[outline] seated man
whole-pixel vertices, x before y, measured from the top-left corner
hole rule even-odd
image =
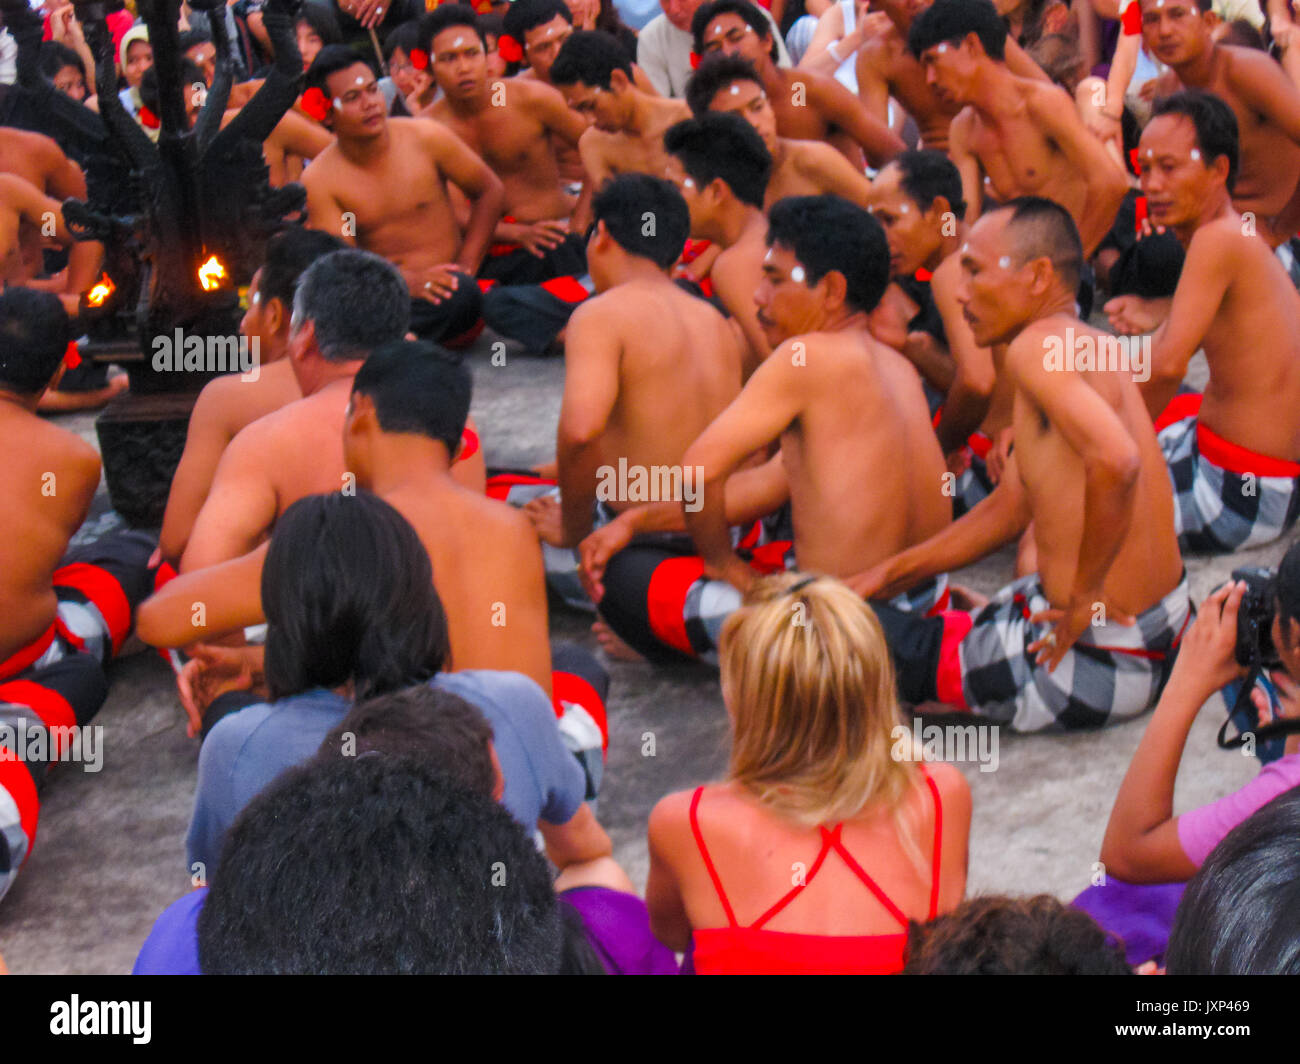
[[[337,138],[305,171],[303,182],[307,190],[308,224],[386,258],[400,270],[410,292],[410,327],[420,338],[458,342],[478,326],[482,295],[474,280],[502,212],[504,186],[487,165],[457,137],[437,123],[414,119],[389,119],[380,87],[370,67],[343,45],[323,47],[307,74],[306,94]],[[469,222],[463,234],[453,211],[447,187],[449,180],[473,203]]]
[[[1186,258],[1168,314],[1154,335],[1151,375],[1142,392],[1157,427],[1176,495],[1175,527],[1182,547],[1200,551],[1230,551],[1273,541],[1293,525],[1300,510],[1300,299],[1281,263],[1245,224],[1230,200],[1238,159],[1237,121],[1227,103],[1208,93],[1188,90],[1159,101],[1140,141],[1141,179],[1152,223],[1170,228],[1186,248]],[[1114,326],[1123,332],[1145,332],[1155,327],[1150,302],[1123,295],[1106,306]],[[1196,350],[1203,348],[1210,372],[1204,395],[1176,395]],[[1248,343],[1250,337],[1267,338],[1267,343]]]
[[[888,256],[884,234],[866,211],[835,196],[792,198],[772,207],[763,279],[754,297],[773,349],[736,398],[688,449],[681,463],[692,470],[698,491],[679,508],[700,556],[679,543],[617,554],[606,567],[601,612],[613,631],[640,652],[658,659],[715,658],[717,634],[757,571],[797,567],[842,577],[940,531],[950,521],[950,505],[941,493],[942,460],[915,370],[898,354],[872,339],[865,322],[887,284]],[[737,554],[729,528],[778,509],[789,500],[794,543],[766,544],[747,561]],[[947,581],[935,578],[898,605],[926,612],[944,601]],[[762,467],[735,473],[743,463],[779,440],[781,450]],[[706,189],[686,189],[686,199],[712,194]]]
[[[338,238],[315,230],[290,228],[268,243],[265,262],[255,273],[248,286],[247,309],[240,323],[240,334],[248,337],[258,360],[258,376],[252,380],[231,373],[208,383],[200,394],[189,420],[185,447],[172,481],[159,544],[162,559],[173,565],[180,561],[195,521],[206,498],[225,448],[245,426],[302,397],[288,354],[294,288],[301,273],[318,258],[345,246]]]
[[[1021,536],[1032,520],[1040,569],[1004,588],[983,608],[921,619],[880,605],[876,609],[895,657],[904,700],[918,704],[936,699],[1022,731],[1093,728],[1138,715],[1154,705],[1192,609],[1173,530],[1172,494],[1158,444],[1134,379],[1141,369],[1116,356],[1114,339],[1086,326],[1073,311],[1083,257],[1077,229],[1062,206],[1032,197],[996,209],[974,225],[961,252],[964,276],[959,295],[977,344],[1008,344],[1000,373],[1014,386],[1014,451],[993,494],[941,534],[885,560],[847,582],[866,597],[895,593],[933,575],[967,565]]]
[[[504,215],[496,227],[493,241],[478,276],[504,284],[539,284],[554,277],[583,274],[585,267],[582,239],[567,229],[576,198],[562,190],[557,151],[561,143],[576,148],[586,126],[555,88],[532,80],[510,79],[489,82],[484,42],[471,8],[448,3],[421,20],[420,47],[428,53],[430,70],[442,94],[422,115],[442,123],[481,156],[505,185]]]
[[[69,729],[85,724],[100,710],[109,689],[104,669],[131,632],[133,610],[153,585],[146,564],[154,544],[142,533],[120,533],[69,551],[69,542],[86,517],[99,480],[100,462],[95,450],[75,435],[36,416],[41,394],[58,380],[72,338],[67,316],[56,295],[12,286],[0,295],[0,435],[7,443],[0,481],[10,532],[0,543],[0,738],[9,737],[0,748],[0,897],[8,890],[21,864],[30,856],[38,821],[37,788],[69,739]],[[19,750],[7,749],[17,735],[26,737]],[[46,752],[33,759],[35,748]]]

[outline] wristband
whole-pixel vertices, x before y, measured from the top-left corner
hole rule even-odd
[[[839,63],[844,63],[844,57],[840,55],[836,46],[838,42],[832,41],[827,47],[827,52]]]

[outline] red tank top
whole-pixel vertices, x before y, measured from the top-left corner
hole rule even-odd
[[[728,927],[693,931],[693,964],[697,974],[896,974],[903,969],[908,919],[845,848],[841,840],[842,823],[831,828],[819,827],[822,839],[821,849],[804,879],[748,927],[739,925],[705,844],[698,821],[697,810],[704,787],[698,787],[689,806],[692,832],[728,920]],[[763,926],[785,908],[812,881],[833,849],[898,922],[902,930],[893,934],[858,936],[831,936],[767,931]],[[928,920],[937,916],[942,834],[942,811],[938,788],[931,777],[924,773],[934,804],[935,827],[932,862],[932,882]]]

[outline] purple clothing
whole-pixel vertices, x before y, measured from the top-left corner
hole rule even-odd
[[[1287,791],[1300,785],[1300,753],[1284,756],[1265,765],[1256,778],[1234,793],[1178,817],[1177,829],[1180,845],[1189,859],[1198,866],[1204,863],[1209,854],[1230,831],[1272,800]]]
[[[1153,959],[1161,963],[1176,910],[1186,887],[1186,883],[1152,884],[1132,884],[1108,877],[1104,885],[1089,887],[1072,901],[1071,906],[1091,915],[1105,931],[1122,942],[1128,965],[1135,967]]]
[[[138,956],[132,971],[132,975],[199,975],[197,920],[210,888],[202,887],[174,902],[158,917]]]

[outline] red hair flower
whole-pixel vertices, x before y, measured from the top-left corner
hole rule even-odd
[[[698,69],[701,62],[701,56],[693,51],[689,55],[691,69],[693,70]]]
[[[415,48],[410,51],[409,57],[411,64],[415,69],[423,71],[427,69],[429,64],[429,56],[427,52],[422,49]]]
[[[503,60],[509,63],[521,63],[524,59],[523,47],[511,35],[503,34],[498,37],[498,53]]]
[[[1124,35],[1129,36],[1139,35],[1142,31],[1142,15],[1139,0],[1133,0],[1124,11],[1121,20]]]
[[[142,125],[149,129],[160,129],[160,123],[159,118],[146,106],[142,105],[139,111],[139,118]]]
[[[67,370],[74,370],[79,367],[82,361],[76,340],[73,340],[68,343],[63,360],[63,364]]]
[[[311,87],[302,94],[300,101],[301,108],[308,116],[318,122],[323,122],[330,109],[330,103],[324,92],[318,87]]]

